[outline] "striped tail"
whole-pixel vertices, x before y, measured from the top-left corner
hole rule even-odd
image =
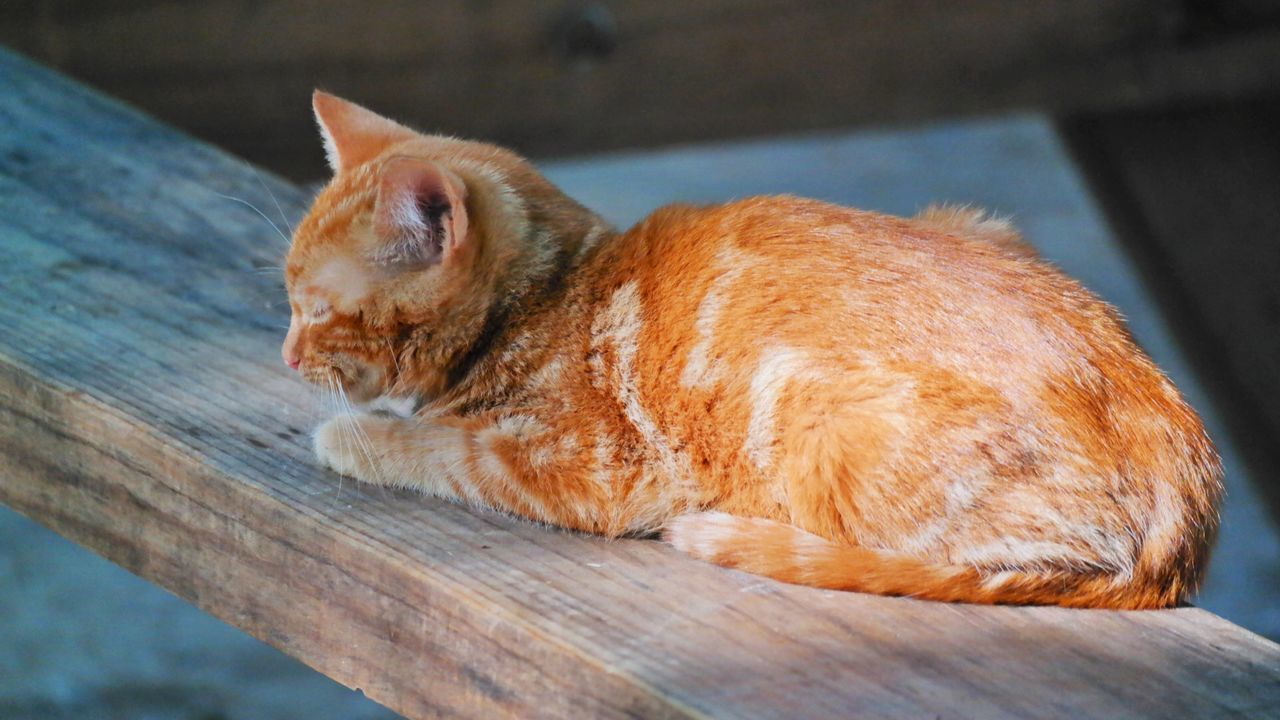
[[[713,563],[792,583],[822,588],[942,601],[987,604],[1050,605],[1126,609],[1168,607],[1177,603],[1182,589],[1143,582],[1138,578],[1122,578],[1100,571],[1011,570],[985,571],[970,566],[935,564],[901,554],[853,546],[841,545],[788,524],[772,520],[740,517],[718,512],[705,512],[678,516],[665,527],[664,538],[678,549]]]

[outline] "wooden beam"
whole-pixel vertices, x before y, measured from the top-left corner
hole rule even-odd
[[[277,349],[286,313],[275,273],[282,241],[239,197],[275,216],[273,196],[295,218],[305,197],[296,189],[13,56],[0,57],[0,350],[0,500],[409,717],[1082,717],[1239,717],[1280,707],[1280,647],[1193,607],[1147,613],[955,606],[788,586],[701,564],[648,540],[605,542],[408,494],[361,488],[314,467],[305,434],[320,417],[300,382],[279,364]]]
[[[576,154],[610,148],[906,120],[1031,106],[1052,110],[1124,106],[1168,99],[1232,97],[1280,86],[1280,26],[1249,22],[1208,33],[1191,4],[1175,0],[1115,0],[1101,4],[1064,0],[977,0],[961,3],[933,0],[793,3],[776,0],[675,0],[561,5],[512,0],[481,3],[269,0],[257,3],[212,0],[200,3],[17,3],[0,14],[0,40],[220,145],[303,180],[323,176],[323,167],[306,104],[312,87],[321,86],[424,128],[499,141],[535,155]]]

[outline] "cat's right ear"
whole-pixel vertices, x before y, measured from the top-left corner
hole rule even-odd
[[[396,157],[387,162],[383,168],[374,213],[374,229],[383,245],[375,258],[386,264],[415,267],[440,263],[451,264],[460,258],[468,244],[468,216],[466,206],[467,190],[463,181],[447,168],[427,160],[410,157]]]
[[[382,153],[389,145],[414,137],[415,133],[408,128],[356,104],[317,89],[313,94],[313,110],[322,135],[328,163],[334,173],[370,160]]]

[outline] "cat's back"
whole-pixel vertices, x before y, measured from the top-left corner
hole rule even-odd
[[[1123,333],[1109,308],[1076,283],[1025,251],[1013,249],[1004,236],[987,239],[979,223],[942,223],[865,211],[815,200],[786,196],[765,196],[714,206],[673,205],[660,209],[622,236],[604,266],[608,283],[631,282],[655,324],[654,344],[695,345],[719,337],[725,346],[776,343],[845,355],[863,353],[939,358],[1004,337],[1006,342],[1057,352],[1087,348],[1089,332]]]
[[[1027,427],[1108,463],[1115,459],[1107,441],[1116,421],[1153,442],[1127,457],[1151,468],[1186,462],[1199,466],[1211,463],[1202,426],[1171,384],[1135,344],[1115,311],[1073,280],[1001,236],[990,242],[979,223],[894,217],[796,197],[759,197],[711,207],[671,206],[659,210],[618,239],[600,273],[609,287],[596,329],[625,326],[639,391],[674,424],[692,428],[711,406],[722,424],[750,436],[752,419],[796,387],[837,388],[855,395],[870,387],[896,410],[914,416],[965,417],[1014,432]]]
[[[869,294],[888,284],[937,288],[999,278],[1016,279],[1026,283],[1058,274],[1035,258],[1030,250],[1013,248],[1005,236],[1007,225],[987,237],[980,213],[943,223],[930,217],[904,218],[795,196],[758,196],[715,206],[671,205],[658,209],[622,236],[616,257],[624,262],[624,269],[665,275],[675,268],[692,272],[708,267],[714,272],[754,265],[768,265],[778,283],[806,282],[816,276],[839,276],[847,285],[861,284]]]

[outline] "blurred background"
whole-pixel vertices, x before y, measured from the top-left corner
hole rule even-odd
[[[973,202],[1012,216],[1044,254],[1121,308],[1138,337],[1204,415],[1227,463],[1229,492],[1219,550],[1198,604],[1274,640],[1280,633],[1280,274],[1280,0],[971,0],[580,2],[385,0],[7,1],[0,5],[0,45],[51,66],[292,181],[316,184],[327,175],[308,104],[312,88],[325,88],[418,128],[491,140],[534,157],[568,190],[622,226],[670,200],[716,201],[761,192],[790,192],[904,214],[937,200]],[[390,713],[9,511],[0,513],[0,718],[375,718]]]

